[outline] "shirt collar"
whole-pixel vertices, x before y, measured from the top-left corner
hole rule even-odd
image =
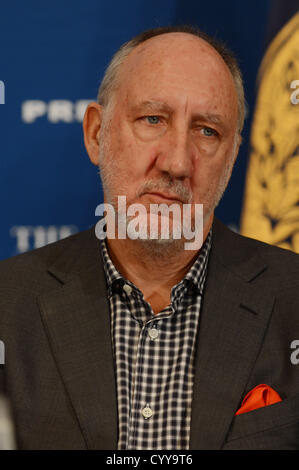
[[[178,291],[182,293],[183,287],[187,288],[188,293],[192,293],[194,291],[203,294],[203,290],[206,277],[208,261],[212,238],[212,228],[211,228],[197,258],[185,276],[172,290],[172,298],[177,296]],[[140,292],[138,288],[132,283],[126,279],[118,272],[109,255],[107,247],[106,240],[100,240],[100,244],[105,274],[109,292],[111,293],[123,286],[125,283],[129,284],[133,288]]]

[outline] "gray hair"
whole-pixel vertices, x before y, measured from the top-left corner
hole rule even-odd
[[[196,27],[187,25],[181,26],[160,27],[148,30],[141,33],[122,45],[119,50],[115,53],[106,70],[98,91],[97,102],[106,108],[110,104],[113,93],[117,88],[120,68],[132,50],[140,44],[153,37],[164,34],[175,32],[181,32],[190,34],[204,40],[216,50],[222,58],[231,72],[236,88],[238,99],[238,132],[241,133],[244,125],[244,121],[247,113],[244,89],[242,75],[236,59],[233,53],[229,50],[225,44],[217,39],[211,37]]]

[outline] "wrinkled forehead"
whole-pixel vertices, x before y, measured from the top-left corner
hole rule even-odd
[[[152,38],[137,46],[129,55],[121,67],[119,78],[119,91],[122,102],[131,102],[138,98],[150,99],[162,97],[166,99],[183,100],[194,103],[195,107],[199,103],[210,103],[211,107],[224,105],[226,113],[237,112],[237,93],[234,80],[228,67],[217,51],[205,41],[190,34],[184,33],[169,33]]]

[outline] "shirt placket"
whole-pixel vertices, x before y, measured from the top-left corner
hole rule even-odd
[[[142,438],[143,431],[152,424],[152,422],[155,418],[155,410],[153,407],[154,404],[148,396],[143,396],[143,392],[149,384],[146,380],[146,374],[145,371],[149,369],[149,365],[146,358],[153,359],[155,358],[151,356],[151,342],[157,341],[159,336],[158,327],[160,321],[169,316],[171,309],[169,312],[157,315],[144,323],[141,329],[139,339],[136,356],[136,361],[134,377],[134,386],[132,391],[131,404],[131,411],[129,423],[129,427],[127,449],[140,449],[140,442]],[[147,376],[147,380],[151,380],[151,376]],[[152,391],[155,395],[155,390],[153,386]]]

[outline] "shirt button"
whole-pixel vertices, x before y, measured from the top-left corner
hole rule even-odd
[[[150,338],[153,340],[156,340],[154,339],[158,338],[159,334],[158,330],[155,328],[151,328],[148,333]]]
[[[147,406],[143,408],[142,413],[142,414],[145,419],[150,419],[153,414],[153,412],[151,408],[147,405]]]
[[[132,287],[128,284],[124,284],[123,289],[127,295],[130,295],[132,291]]]

